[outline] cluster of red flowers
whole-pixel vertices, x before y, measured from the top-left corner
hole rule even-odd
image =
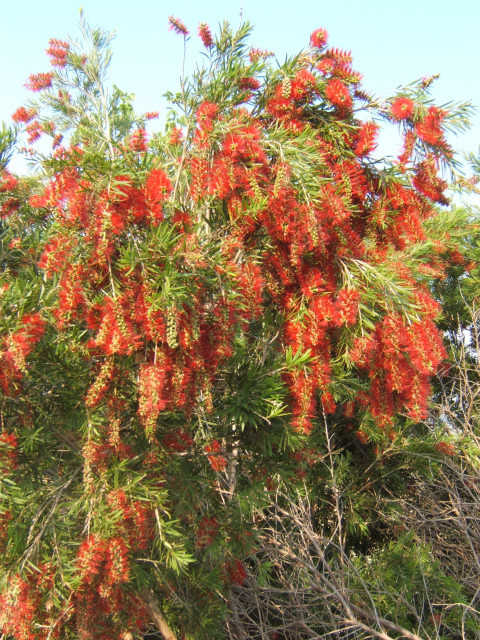
[[[319,49],[323,48],[326,44],[328,40],[328,33],[325,28],[320,28],[313,31],[310,37],[310,42],[311,46]]]
[[[56,39],[50,39],[49,46],[46,51],[47,54],[50,58],[52,66],[61,67],[66,67],[68,53],[70,48],[68,43],[64,41]]]
[[[392,102],[391,107],[391,114],[395,120],[403,120],[408,119],[412,117],[414,113],[415,104],[412,100],[406,97],[398,97]]]
[[[209,26],[205,23],[200,23],[198,28],[198,32],[201,39],[203,43],[206,48],[211,48],[213,45],[213,40],[211,32]]]
[[[332,78],[328,83],[325,91],[325,95],[332,104],[342,109],[351,109],[353,103],[352,98],[348,89],[344,82],[336,78]]]
[[[211,545],[218,533],[219,529],[219,523],[215,517],[208,517],[204,516],[201,520],[198,526],[196,541],[196,547],[203,547]]]
[[[434,445],[436,450],[441,453],[445,455],[452,456],[455,454],[455,447],[452,443],[448,443],[444,441],[440,441]]]
[[[147,621],[147,613],[143,605],[123,587],[129,580],[130,573],[129,550],[123,538],[119,536],[103,538],[95,534],[89,534],[80,546],[77,556],[77,566],[81,582],[74,599],[76,615],[76,628],[79,639],[86,640],[97,638],[112,640],[118,637],[118,611],[128,612],[128,621],[124,622],[126,633],[129,628],[137,632],[142,631]]]
[[[356,155],[360,157],[369,155],[376,147],[376,140],[380,126],[373,122],[366,122],[360,127],[355,144],[354,150]]]
[[[221,446],[218,440],[212,440],[204,449],[207,454],[208,461],[213,470],[219,472],[223,471],[227,467],[227,462],[225,458],[220,454]]]
[[[177,430],[170,432],[163,437],[162,444],[168,452],[175,452],[182,453],[188,450],[193,444],[193,440],[189,433],[181,429],[177,429]]]
[[[133,132],[128,141],[128,144],[131,150],[135,152],[140,153],[147,151],[147,133],[145,129],[138,129]]]
[[[16,177],[6,170],[5,170],[0,173],[0,194],[5,193],[11,191],[16,188],[18,184],[18,180]]]
[[[154,536],[154,526],[155,518],[152,510],[148,508],[147,504],[138,500],[133,501],[129,499],[122,489],[117,489],[110,492],[107,496],[106,500],[111,509],[113,514],[121,512],[121,519],[116,526],[116,531],[118,535],[127,542],[130,553],[146,549],[151,542]]]
[[[42,603],[42,596],[45,591],[50,591],[53,585],[53,573],[51,567],[42,564],[22,578],[17,574],[10,579],[6,591],[0,595],[0,632],[17,640],[46,640],[50,637],[58,637],[59,628],[52,616]]]
[[[42,73],[34,74],[30,75],[25,85],[27,89],[36,92],[42,91],[50,88],[52,85],[53,74],[51,72]]]
[[[225,564],[224,569],[224,573],[228,581],[232,584],[242,586],[245,582],[247,578],[248,574],[245,566],[243,562],[237,558],[235,558]]]
[[[175,33],[186,36],[190,33],[184,24],[180,19],[173,16],[170,16],[168,22],[169,20],[169,29],[175,31]]]
[[[36,109],[32,107],[28,109],[24,107],[19,107],[12,115],[12,119],[16,122],[21,122],[28,123],[36,117],[37,113]]]
[[[16,468],[17,464],[17,452],[18,442],[15,434],[3,431],[0,435],[0,472],[5,474]]]
[[[36,344],[41,338],[45,330],[45,322],[38,313],[33,314],[24,314],[20,320],[20,327],[4,338],[0,355],[0,387],[6,395],[16,390],[17,384],[26,368],[26,359],[30,354]]]

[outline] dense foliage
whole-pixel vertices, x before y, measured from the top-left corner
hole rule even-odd
[[[446,173],[456,162],[444,132],[466,126],[468,105],[435,106],[429,97],[430,78],[415,82],[382,104],[365,94],[349,53],[328,47],[326,30],[313,31],[308,49],[278,66],[269,52],[248,47],[248,24],[234,32],[225,24],[217,38],[199,25],[207,62],[169,98],[172,106],[164,133],[149,136],[147,122],[158,114],[135,115],[130,95],[106,85],[110,37],[83,24],[81,42],[50,40],[51,71],[30,76],[26,86],[39,96],[13,114],[14,129],[4,129],[0,143],[1,264],[0,375],[1,409],[0,456],[0,631],[5,639],[138,639],[155,627],[164,638],[437,638],[473,637],[479,632],[478,587],[441,554],[413,514],[422,502],[434,508],[461,486],[478,502],[476,421],[463,431],[443,409],[428,413],[432,376],[441,373],[437,396],[459,397],[447,367],[443,335],[458,335],[458,326],[437,328],[441,306],[454,283],[476,268],[464,251],[473,241],[468,211],[448,206]],[[399,126],[405,147],[398,158],[374,158],[381,123]],[[25,135],[33,172],[18,178],[6,168],[16,136]],[[479,530],[473,519],[470,528],[451,535],[467,549]],[[186,39],[187,27],[172,17],[171,28]],[[478,547],[468,558],[478,565]]]

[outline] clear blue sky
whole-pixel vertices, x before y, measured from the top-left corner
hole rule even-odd
[[[455,100],[470,100],[480,107],[480,2],[476,0],[459,0],[455,2],[440,0],[344,0],[340,2],[320,0],[203,0],[83,0],[0,0],[0,55],[1,65],[0,120],[9,120],[11,113],[30,96],[22,85],[31,73],[48,70],[48,60],[44,53],[50,37],[77,36],[78,8],[83,7],[89,24],[117,32],[113,47],[115,53],[110,73],[111,81],[124,90],[135,94],[137,111],[162,110],[164,91],[177,89],[181,69],[183,40],[168,30],[167,20],[170,14],[180,17],[191,31],[187,54],[187,68],[200,59],[201,43],[197,35],[197,24],[204,20],[214,29],[225,19],[235,25],[239,23],[241,9],[244,17],[255,25],[252,41],[254,46],[275,51],[279,60],[307,46],[312,30],[321,26],[328,29],[330,45],[353,51],[355,69],[364,75],[364,89],[383,98],[393,93],[396,87],[424,76],[441,73],[433,93],[439,103]],[[480,143],[480,113],[474,117],[474,129],[454,142],[456,148],[477,150]]]

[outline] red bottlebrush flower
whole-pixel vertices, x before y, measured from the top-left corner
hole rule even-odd
[[[101,401],[109,388],[115,373],[115,368],[112,359],[108,358],[102,364],[95,380],[88,390],[86,395],[85,402],[86,406],[90,408],[97,406]]]
[[[45,52],[50,56],[52,66],[65,67],[67,61],[67,57],[69,49],[69,45],[67,42],[55,39],[50,39],[49,46]]]
[[[53,74],[50,72],[45,73],[41,73],[35,74],[30,75],[26,83],[25,82],[25,87],[29,90],[36,92],[44,90],[50,88],[52,85]]]
[[[211,32],[209,26],[205,23],[200,23],[198,27],[198,33],[205,47],[209,48],[213,46],[213,40]]]
[[[108,559],[105,566],[106,575],[101,577],[109,584],[112,585],[128,582],[129,578],[129,552],[125,541],[119,537],[112,537],[107,540],[108,552]]]
[[[178,429],[167,434],[163,439],[162,443],[165,448],[172,452],[176,452],[181,453],[186,451],[192,446],[193,442],[192,438],[186,431]]]
[[[190,33],[186,27],[180,19],[173,16],[170,16],[168,20],[170,25],[169,30],[172,30],[176,32],[174,33],[180,34],[184,36],[186,36]]]
[[[323,58],[317,65],[318,70],[325,75],[330,74],[332,73],[335,67],[335,61],[331,58]]]
[[[39,314],[25,314],[21,319],[22,327],[10,335],[8,341],[8,352],[15,368],[19,371],[25,370],[26,366],[25,358],[32,352],[35,344],[42,338],[45,328],[45,321],[41,318]]]
[[[353,104],[351,95],[346,85],[341,80],[335,79],[331,79],[328,83],[325,92],[327,99],[335,106],[348,109],[352,107]]]
[[[212,544],[215,538],[218,533],[219,528],[219,524],[215,517],[204,517],[200,522],[198,528],[195,546],[198,547],[208,546]]]
[[[0,219],[4,219],[11,215],[20,208],[20,201],[16,198],[12,197],[4,201],[0,206]]]
[[[438,174],[434,156],[428,156],[427,159],[417,165],[415,169],[415,174],[412,181],[416,189],[423,195],[429,198],[433,201],[442,204],[448,204],[448,200],[443,193],[448,186],[447,182],[440,178]]]
[[[255,78],[251,77],[245,77],[240,79],[239,85],[242,90],[247,90],[254,91],[258,89],[261,85],[260,81]]]
[[[231,584],[235,584],[241,586],[244,584],[246,579],[248,575],[245,566],[243,562],[237,558],[227,563],[224,568],[226,576]]]
[[[169,374],[172,365],[166,362],[165,363],[149,364],[145,364],[141,366],[139,374],[139,406],[138,410],[143,425],[146,431],[149,436],[153,434],[155,429],[158,416],[167,406],[171,395],[168,388]]]
[[[153,217],[156,220],[163,220],[163,203],[168,199],[169,195],[173,189],[173,186],[165,172],[161,169],[153,169],[148,176],[145,185],[145,189],[146,199]]]
[[[326,414],[331,414],[335,413],[336,408],[336,404],[334,399],[331,393],[327,392],[328,393],[324,393],[321,397],[322,407]]]
[[[146,119],[146,120],[150,120],[157,119],[159,116],[159,112],[157,111],[153,111],[155,112],[147,112],[144,114]]]
[[[212,120],[217,115],[219,107],[216,103],[213,103],[206,101],[201,103],[198,108],[196,114],[196,118],[199,125],[201,125],[204,121],[208,120]]]
[[[141,153],[147,151],[147,133],[145,129],[138,129],[129,136],[128,143],[129,148],[135,152]]]
[[[390,110],[392,115],[395,120],[404,120],[412,117],[414,112],[415,106],[414,102],[410,99],[405,97],[399,97],[394,100],[391,104]]]
[[[221,449],[220,443],[216,440],[212,440],[204,449],[207,454],[213,454],[211,455],[206,455],[213,470],[219,472],[224,470],[227,466],[227,462],[224,457],[218,454]]]
[[[446,112],[432,105],[428,110],[428,112],[424,119],[416,124],[415,129],[420,139],[429,144],[438,146],[444,144],[444,136],[441,124],[446,114]]]
[[[18,184],[18,180],[16,177],[6,170],[0,173],[0,193],[4,193],[13,190]]]
[[[56,134],[53,139],[52,144],[52,149],[58,149],[60,146],[63,140],[63,135],[59,134]]]
[[[28,135],[27,140],[29,144],[32,144],[38,140],[44,132],[44,130],[41,125],[36,119],[28,124],[27,123],[26,131]]]
[[[220,443],[216,439],[209,442],[211,443],[205,446],[205,451],[208,453],[217,453],[220,451],[221,447]]]
[[[354,149],[355,154],[359,157],[365,156],[372,152],[376,148],[377,144],[376,140],[377,138],[379,127],[375,122],[368,122],[363,124],[358,133]]]
[[[218,112],[218,105],[207,101],[201,103],[196,113],[196,118],[198,127],[195,133],[194,142],[203,148],[208,146],[209,133],[213,130],[214,124],[213,120],[216,116]]]
[[[126,297],[114,299],[105,296],[101,310],[101,322],[97,333],[94,339],[92,339],[89,346],[99,348],[104,354],[109,355],[116,353],[130,354],[134,350],[138,349],[141,343],[140,337],[135,332],[129,310]]]
[[[405,165],[410,159],[413,153],[417,139],[415,132],[410,130],[405,133],[404,142],[404,146],[402,152],[398,158],[400,165]]]
[[[81,575],[82,581],[82,586],[86,586],[94,584],[101,573],[107,556],[107,545],[105,540],[100,540],[98,536],[93,534],[89,534],[79,548],[77,555],[77,565]]]
[[[294,100],[303,100],[311,95],[316,87],[316,78],[311,72],[306,69],[300,69],[295,75],[291,82],[291,95]]]
[[[453,456],[455,453],[455,448],[453,444],[442,441],[440,441],[434,445],[435,449],[439,452],[445,455]]]
[[[358,430],[355,435],[356,435],[357,439],[363,444],[364,444],[368,443],[369,439],[369,436],[362,430]]]
[[[16,122],[22,122],[27,123],[31,121],[37,114],[37,110],[33,108],[25,109],[24,107],[20,107],[11,115],[12,119]]]
[[[9,433],[5,432],[0,433],[0,472],[5,473],[17,467],[17,452],[18,442],[16,437],[13,433]]]
[[[183,132],[180,128],[176,127],[174,127],[171,132],[170,134],[169,143],[174,146],[175,146],[181,143],[183,139]]]
[[[353,60],[351,52],[343,50],[336,48],[330,48],[325,52],[325,56],[332,59],[336,65],[351,65]]]
[[[310,39],[310,45],[315,48],[321,49],[326,45],[328,38],[328,32],[323,28],[318,28],[311,34]]]
[[[208,459],[211,466],[214,471],[219,472],[223,471],[226,467],[227,463],[226,459],[222,456],[208,456]]]
[[[336,315],[335,320],[337,325],[340,326],[344,324],[353,324],[357,321],[360,295],[358,291],[353,289],[347,289],[343,288],[339,293],[335,302],[335,307]]]

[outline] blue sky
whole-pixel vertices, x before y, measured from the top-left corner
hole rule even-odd
[[[325,27],[330,34],[329,45],[353,51],[355,69],[364,75],[364,89],[379,97],[391,95],[398,86],[428,75],[441,73],[432,93],[440,104],[453,100],[470,100],[480,107],[479,67],[480,63],[480,3],[476,0],[459,0],[455,3],[438,0],[358,0],[326,1],[318,0],[206,0],[202,3],[197,0],[83,0],[0,0],[0,71],[2,86],[0,94],[0,120],[9,120],[11,113],[30,96],[22,86],[30,73],[48,70],[48,61],[44,51],[51,37],[61,38],[78,35],[79,6],[83,7],[88,23],[116,32],[110,78],[120,89],[136,94],[135,106],[138,111],[163,110],[165,90],[177,90],[183,50],[183,39],[168,30],[168,16],[172,14],[181,18],[192,33],[187,52],[187,69],[201,59],[202,46],[197,34],[198,22],[207,22],[213,30],[225,19],[236,25],[240,20],[240,13],[255,26],[251,45],[275,51],[279,60],[308,46],[309,34],[317,27]],[[452,141],[456,149],[477,150],[480,143],[480,113],[476,113],[471,131]],[[391,153],[396,154],[399,148],[392,148]]]

